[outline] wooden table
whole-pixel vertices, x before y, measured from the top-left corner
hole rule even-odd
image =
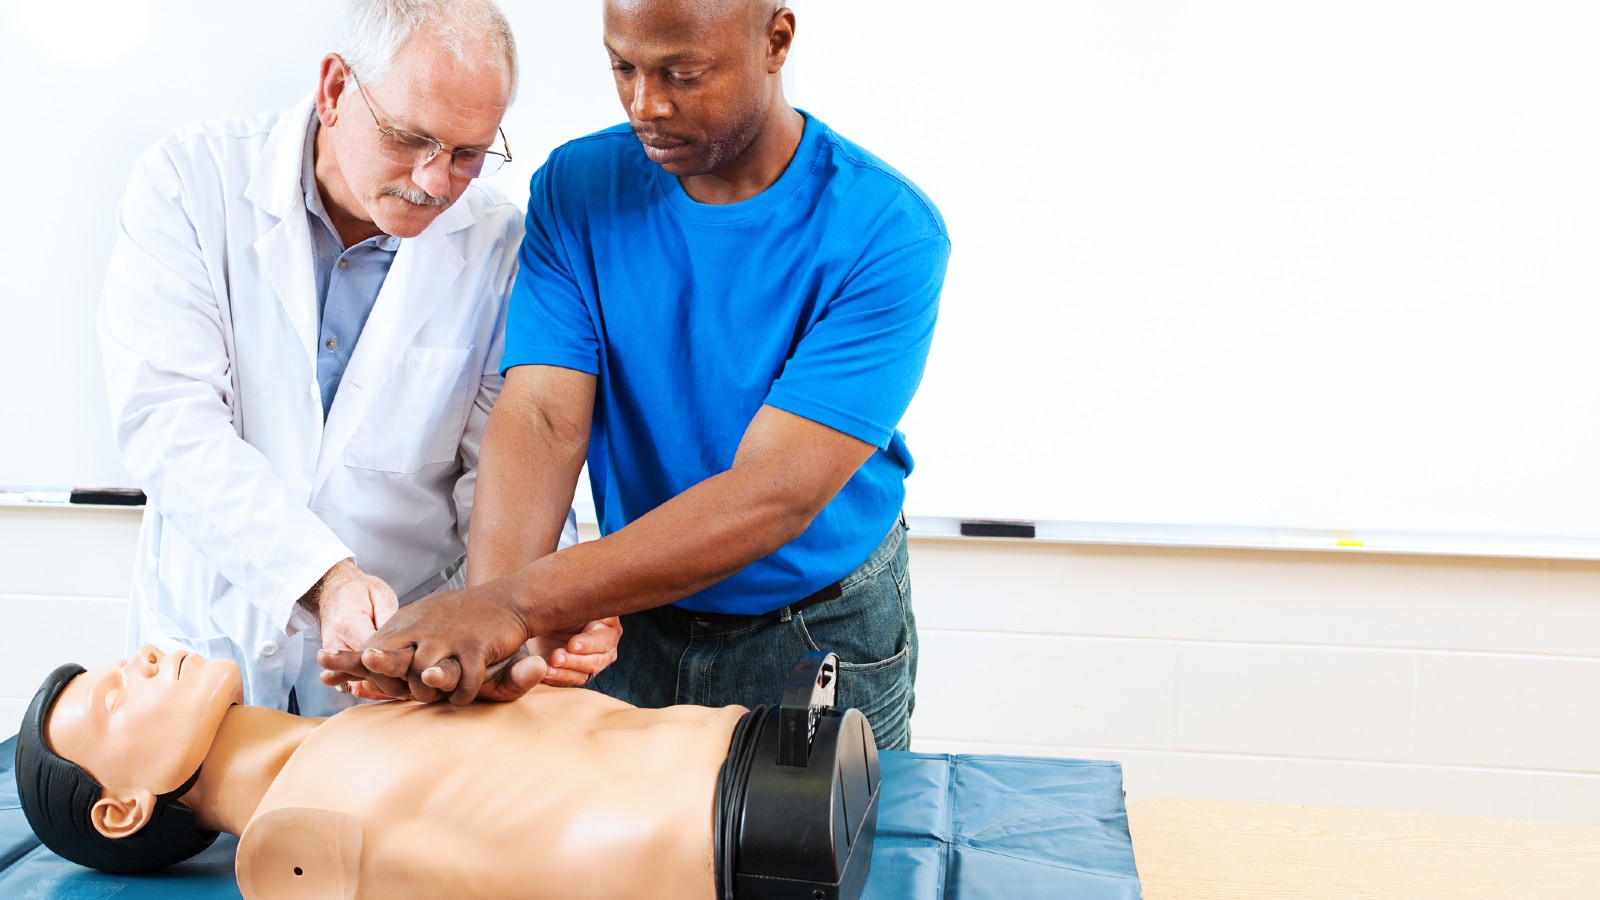
[[[1153,799],[1130,802],[1127,808],[1136,860],[1146,900],[1185,898],[1394,898],[1398,900],[1493,898],[1540,900],[1547,898],[1600,898],[1600,826],[1578,825],[1184,799]]]

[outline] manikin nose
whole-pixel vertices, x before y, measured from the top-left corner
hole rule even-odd
[[[162,663],[167,657],[164,653],[152,645],[145,644],[140,647],[130,662],[136,663],[137,670],[147,675],[153,675],[159,671]]]

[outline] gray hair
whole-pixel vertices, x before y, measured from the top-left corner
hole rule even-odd
[[[516,96],[518,73],[516,46],[508,21],[492,0],[349,0],[339,53],[364,83],[381,83],[401,49],[412,35],[422,30],[430,30],[441,48],[458,61],[481,62],[468,56],[478,50],[501,55],[511,82],[511,100]]]

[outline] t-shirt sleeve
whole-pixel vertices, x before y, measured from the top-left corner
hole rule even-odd
[[[950,249],[948,237],[939,232],[864,263],[850,275],[799,343],[767,397],[766,404],[822,424],[881,449],[886,449],[922,378],[930,345]]]
[[[592,314],[572,271],[563,241],[565,236],[560,217],[561,206],[553,188],[558,178],[550,171],[557,163],[554,157],[536,172],[531,182],[524,237],[518,255],[518,270],[508,305],[501,373],[520,365],[554,365],[594,375],[599,373],[599,348]]]

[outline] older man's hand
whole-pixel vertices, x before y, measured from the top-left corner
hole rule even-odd
[[[332,652],[359,650],[399,609],[396,594],[383,580],[361,570],[352,560],[347,559],[335,564],[299,601],[319,619],[321,649]],[[351,694],[364,699],[388,699],[366,680],[350,679]]]
[[[558,632],[540,635],[528,643],[529,652],[548,660],[549,670],[543,679],[544,683],[562,687],[586,685],[597,674],[616,660],[618,644],[623,631],[619,618],[611,617],[590,622],[578,631]]]

